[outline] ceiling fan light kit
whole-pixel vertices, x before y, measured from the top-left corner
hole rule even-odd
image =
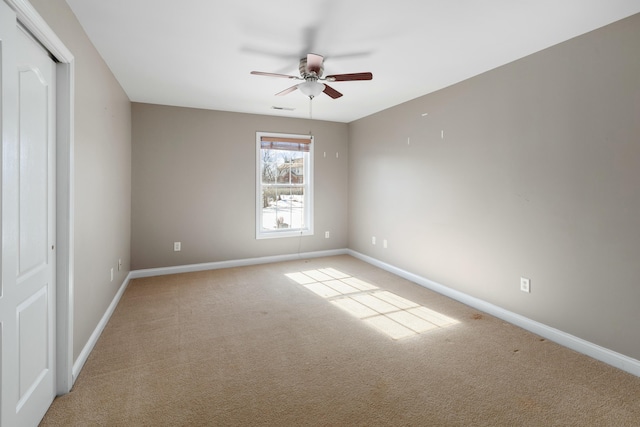
[[[324,58],[320,55],[309,53],[306,58],[301,59],[299,65],[300,76],[294,76],[282,74],[253,71],[250,74],[271,77],[276,77],[300,80],[304,80],[304,82],[293,86],[282,91],[276,94],[276,96],[283,96],[298,89],[305,95],[312,99],[321,93],[324,93],[334,99],[341,97],[344,94],[319,81],[336,82],[345,81],[372,80],[373,74],[368,72],[331,75],[323,78],[324,66]]]
[[[298,89],[305,95],[311,98],[314,98],[325,90],[326,85],[312,80],[308,80],[304,82],[297,85]]]

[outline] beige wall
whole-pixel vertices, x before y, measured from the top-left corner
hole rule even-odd
[[[350,124],[349,203],[349,247],[353,249],[618,352],[640,360],[637,326],[640,322],[640,136],[640,14],[445,89]],[[519,291],[520,275],[531,278],[531,294]],[[388,239],[389,249],[371,245],[372,236]]]
[[[133,124],[132,269],[139,269],[180,265],[345,248],[347,241],[347,124],[336,123],[134,103],[132,109]],[[255,169],[256,131],[304,134],[313,133],[315,146],[314,201],[314,236],[255,240]],[[182,252],[173,252],[173,241],[182,242]],[[324,231],[330,231],[331,239],[325,239]]]
[[[639,360],[640,346],[634,326],[640,323],[640,262],[640,190],[640,80],[640,15],[630,18],[448,88],[347,125],[332,123],[130,103],[63,0],[30,0],[76,57],[74,359],[78,356],[131,267],[139,269],[349,247]],[[309,133],[316,135],[315,236],[298,239],[255,240],[254,132]],[[532,294],[524,294],[518,289],[520,275],[532,278]],[[108,273],[120,257],[125,265],[111,283]],[[371,236],[389,240],[389,249],[371,245]],[[184,250],[173,253],[172,242],[181,240]],[[324,231],[331,231],[331,239],[324,239]]]
[[[78,357],[129,271],[130,249],[131,173],[131,105],[128,98],[86,35],[70,9],[64,0],[30,0],[33,5],[75,57],[75,146],[74,153],[75,167],[74,246],[74,332],[73,336],[74,360]],[[119,257],[123,262],[123,270],[117,271],[117,265]],[[110,268],[114,268],[114,280],[110,281]]]

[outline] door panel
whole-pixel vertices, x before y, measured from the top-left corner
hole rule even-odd
[[[55,397],[55,177],[55,64],[46,50],[18,25],[15,14],[0,0],[0,76],[2,107],[0,111],[2,135],[2,292],[0,298],[0,339],[2,345],[0,355],[2,384],[0,390],[0,426],[37,426]]]
[[[48,226],[48,181],[49,169],[48,160],[50,155],[48,144],[48,99],[49,83],[43,75],[43,70],[31,65],[23,65],[19,71],[19,153],[20,157],[19,168],[19,206],[18,227],[20,240],[18,257],[19,271],[19,283],[26,273],[47,268]]]
[[[17,370],[19,374],[18,397],[16,408],[18,422],[29,426],[33,421],[38,423],[55,396],[54,343],[55,320],[54,253],[54,190],[54,146],[54,101],[55,66],[48,53],[22,29],[18,27],[17,47],[18,90],[18,207],[17,224],[18,240],[16,286],[19,297],[16,309],[18,344]]]
[[[45,284],[37,293],[17,307],[18,328],[19,382],[19,400],[18,407],[21,407],[46,377],[50,369],[48,353],[48,331],[49,327],[48,298],[47,286]]]

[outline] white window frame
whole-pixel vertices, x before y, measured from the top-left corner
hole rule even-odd
[[[255,196],[256,210],[256,239],[262,239],[305,236],[309,236],[314,234],[313,219],[313,194],[314,188],[313,184],[314,144],[313,136],[307,135],[264,132],[256,132],[256,165],[255,169],[256,175],[256,192]],[[296,229],[267,229],[263,227],[262,188],[261,164],[262,160],[261,151],[261,138],[264,136],[268,137],[295,138],[306,139],[310,140],[308,155],[309,161],[305,164],[304,179],[304,221],[305,227]]]

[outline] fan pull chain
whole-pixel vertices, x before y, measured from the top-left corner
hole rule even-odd
[[[312,120],[313,120],[312,115],[312,99],[310,96],[309,109],[309,119]],[[312,135],[311,125],[310,123],[309,135],[313,138]]]

